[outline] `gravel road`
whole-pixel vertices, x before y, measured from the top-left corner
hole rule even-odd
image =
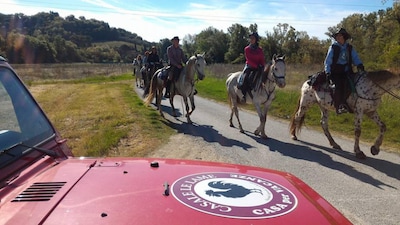
[[[162,103],[170,126],[177,130],[177,134],[172,136],[167,144],[151,154],[151,157],[192,159],[249,165],[274,169],[288,172],[300,178],[319,193],[355,224],[370,225],[382,224],[389,225],[400,224],[400,155],[382,152],[377,156],[372,156],[367,145],[360,146],[369,159],[363,160],[357,160],[352,152],[353,140],[345,137],[341,138],[336,136],[336,141],[344,150],[338,151],[331,148],[321,130],[303,129],[298,141],[291,140],[288,130],[288,122],[267,117],[266,134],[270,137],[266,139],[261,139],[252,133],[258,125],[258,116],[251,112],[240,111],[241,122],[246,131],[244,135],[236,128],[230,128],[228,122],[230,110],[228,106],[195,96],[196,109],[192,115],[192,125],[186,123],[186,119],[183,115],[183,102],[181,96],[176,96],[174,102],[181,115],[175,118],[167,115],[171,113],[169,102],[164,99]]]

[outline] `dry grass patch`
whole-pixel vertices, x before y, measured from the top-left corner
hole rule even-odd
[[[171,128],[162,125],[161,118],[153,115],[154,111],[147,107],[144,107],[142,101],[133,90],[132,81],[127,81],[88,83],[63,83],[34,85],[29,88],[50,119],[63,136],[69,140],[68,143],[75,156],[144,156],[164,143],[173,132]]]

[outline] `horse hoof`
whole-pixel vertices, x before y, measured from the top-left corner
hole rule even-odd
[[[374,155],[378,155],[380,151],[379,148],[374,147],[376,146],[372,146],[370,150],[371,150],[371,154]]]
[[[356,158],[361,159],[366,159],[367,158],[365,154],[361,151],[356,153]]]
[[[245,133],[244,130],[240,130],[240,133]]]
[[[338,150],[342,150],[342,148],[338,145],[333,145],[332,148]]]
[[[296,136],[292,135],[291,138],[292,140],[296,140],[297,142],[298,138]]]
[[[268,139],[268,136],[266,135],[261,135],[261,138],[264,139]]]
[[[230,124],[230,127],[234,128],[234,125],[232,124]]]

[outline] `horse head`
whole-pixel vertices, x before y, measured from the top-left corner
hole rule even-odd
[[[284,88],[286,84],[285,79],[286,72],[285,63],[285,55],[277,55],[274,54],[273,58],[272,56],[272,66],[271,64],[269,79],[273,79],[280,88]]]
[[[201,54],[196,54],[195,57],[196,58],[195,63],[195,67],[198,75],[198,79],[201,80],[203,80],[205,76],[204,70],[206,65],[205,57],[205,53]]]

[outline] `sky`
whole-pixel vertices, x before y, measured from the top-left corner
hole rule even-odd
[[[274,1],[262,0],[171,0],[167,1],[161,0],[71,0],[65,1],[55,0],[0,0],[1,14],[9,14],[22,13],[26,15],[34,15],[40,12],[57,12],[62,17],[73,15],[77,18],[82,16],[88,19],[94,19],[106,22],[112,27],[121,28],[136,34],[147,41],[158,42],[162,39],[178,36],[182,39],[188,35],[195,35],[210,27],[227,32],[227,29],[235,23],[247,27],[251,24],[257,23],[259,36],[266,36],[266,32],[270,32],[280,23],[287,23],[298,31],[305,31],[309,36],[324,39],[329,38],[325,34],[329,27],[336,26],[344,18],[355,13],[366,13],[375,12],[392,6],[394,0],[278,0]]]

